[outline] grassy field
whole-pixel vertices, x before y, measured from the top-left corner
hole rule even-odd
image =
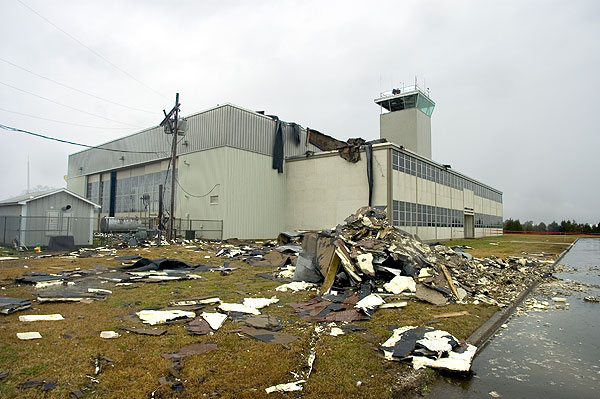
[[[384,360],[377,347],[391,335],[390,326],[429,325],[446,330],[460,338],[466,338],[496,311],[495,307],[483,305],[451,305],[439,307],[415,301],[402,309],[380,309],[371,320],[358,322],[368,329],[336,337],[324,334],[314,341],[313,334],[317,324],[301,320],[287,303],[308,300],[316,292],[282,293],[274,290],[280,283],[257,277],[255,273],[274,271],[274,269],[252,267],[240,262],[232,262],[238,269],[227,275],[203,273],[201,279],[154,284],[137,283],[134,288],[116,287],[111,282],[100,287],[114,291],[106,300],[83,303],[34,304],[34,309],[0,317],[0,370],[11,374],[0,381],[0,398],[68,398],[72,389],[83,389],[86,398],[143,398],[200,397],[243,398],[266,397],[265,387],[297,380],[294,374],[306,371],[306,360],[313,344],[316,352],[314,369],[302,393],[302,398],[392,398],[423,389],[433,371],[423,371],[416,374],[405,364]],[[167,324],[168,334],[156,337],[132,334],[117,330],[118,325],[143,326],[133,318],[116,320],[148,306],[166,306],[170,301],[192,297],[217,296],[226,302],[241,302],[244,297],[270,297],[276,295],[280,302],[263,309],[262,313],[281,318],[284,331],[299,338],[287,346],[267,344],[231,331],[243,325],[230,319],[212,336],[189,336],[181,324]],[[33,287],[14,285],[14,278],[26,272],[69,270],[79,267],[85,269],[95,265],[116,266],[120,263],[110,258],[53,258],[0,261],[0,295],[33,299],[35,292]],[[555,255],[566,248],[569,237],[545,237],[507,236],[491,239],[453,241],[452,245],[470,245],[475,256],[494,253],[501,256],[545,252]],[[219,344],[216,351],[187,358],[182,373],[184,393],[175,393],[166,385],[159,385],[158,378],[168,375],[169,362],[160,356],[164,353],[173,352],[190,343],[208,341]],[[118,251],[118,256],[136,254],[151,258],[170,257],[197,264],[222,264],[222,259],[214,258],[214,252],[196,251],[178,246]],[[57,378],[56,388],[43,394],[39,388],[22,389],[17,385],[29,379]],[[18,321],[19,314],[46,314],[59,313],[65,317],[64,321],[24,323]],[[94,371],[93,361],[100,353],[115,362],[98,376],[99,383],[92,383],[89,377]],[[16,332],[39,331],[43,339],[31,341],[19,341]],[[434,319],[435,314],[467,310],[471,315],[454,318]],[[101,339],[98,334],[104,330],[119,331],[123,336],[110,340]],[[294,393],[286,394],[273,393],[269,397],[295,397]]]
[[[577,236],[569,235],[537,235],[515,234],[508,234],[501,236],[472,239],[449,240],[444,242],[445,245],[450,246],[465,245],[473,248],[465,251],[476,257],[496,256],[498,257],[539,255],[542,254],[550,258],[555,257],[568,248],[577,238]]]

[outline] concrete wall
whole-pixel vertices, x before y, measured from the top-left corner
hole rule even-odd
[[[428,116],[416,108],[410,108],[404,110],[385,113],[380,115],[380,137],[385,138],[390,142],[404,147],[431,160],[431,120]]]
[[[288,160],[285,165],[287,178],[286,201],[286,217],[285,230],[315,230],[326,229],[334,227],[361,207],[368,205],[368,187],[365,152],[361,152],[361,160],[356,163],[351,163],[340,157],[337,153],[319,154],[307,158]],[[388,150],[374,148],[373,155],[373,170],[374,182],[372,204],[376,206],[387,206],[387,190]]]

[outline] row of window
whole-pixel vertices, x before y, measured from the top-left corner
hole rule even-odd
[[[140,176],[118,179],[116,183],[115,198],[115,213],[132,212],[147,212],[157,213],[159,201],[159,185],[162,184],[164,192],[163,198],[164,204],[164,209],[168,211],[170,204],[170,172],[165,171],[161,171]],[[110,205],[110,181],[101,181],[87,184],[86,198],[97,203],[102,207],[97,211],[108,214]]]
[[[482,214],[475,213],[474,220],[475,228],[503,228],[503,220],[501,216],[496,216],[492,215]]]
[[[428,163],[409,155],[393,149],[392,154],[392,165],[393,169],[405,173],[421,178],[459,190],[467,189],[473,191],[475,195],[498,202],[502,203],[502,194],[474,182],[452,173],[444,169]]]
[[[463,227],[464,221],[464,215],[462,210],[451,209],[427,205],[393,200],[393,225],[398,226],[419,226],[442,227]]]
[[[398,226],[418,226],[441,227],[464,227],[464,212],[461,210],[451,209],[427,205],[393,200],[393,225]],[[485,214],[475,213],[474,218],[474,228],[502,228],[503,221],[501,216],[489,215]]]

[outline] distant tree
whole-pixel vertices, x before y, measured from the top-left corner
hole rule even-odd
[[[545,232],[547,231],[547,227],[545,223],[544,222],[540,222],[538,225],[534,226],[534,231],[539,232]]]
[[[523,231],[534,231],[534,225],[533,221],[527,221],[522,224]]]
[[[547,231],[552,232],[561,232],[559,224],[555,221],[552,221],[547,227]]]
[[[592,226],[592,232],[595,233],[600,233],[600,223],[597,224]]]
[[[581,228],[580,232],[587,234],[592,233],[592,227],[587,223],[585,223]]]
[[[523,228],[519,220],[520,219],[512,220],[514,219],[509,219],[505,221],[504,226],[504,230],[509,231],[523,231]]]

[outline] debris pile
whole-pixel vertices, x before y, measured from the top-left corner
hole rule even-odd
[[[440,245],[427,245],[414,236],[389,224],[386,213],[378,208],[364,207],[346,219],[344,224],[333,230],[305,234],[294,276],[294,280],[321,284],[320,294],[351,287],[360,293],[358,299],[363,299],[373,291],[384,292],[412,297],[438,305],[444,305],[450,301],[459,302],[484,303],[502,306],[507,305],[533,281],[550,272],[550,264],[527,258],[509,258],[505,260],[493,257],[481,259],[465,256],[464,252]]]

